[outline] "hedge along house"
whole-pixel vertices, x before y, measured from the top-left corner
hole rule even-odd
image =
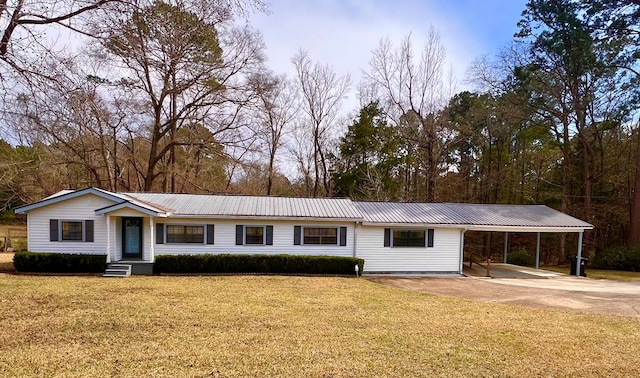
[[[62,191],[35,203],[16,209],[16,213],[28,215],[28,250],[35,252],[94,254],[106,255],[106,262],[125,262],[133,265],[133,273],[151,273],[155,256],[166,254],[282,254],[351,256],[365,259],[364,273],[436,274],[462,274],[464,234],[467,230],[513,232],[567,232],[582,233],[592,225],[547,207],[538,205],[483,205],[436,203],[355,202],[348,199],[173,194],[159,193],[116,193],[94,188],[72,191]]]

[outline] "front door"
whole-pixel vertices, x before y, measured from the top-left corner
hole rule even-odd
[[[124,217],[122,220],[122,236],[123,258],[142,258],[142,230],[143,232],[142,223],[142,218]]]

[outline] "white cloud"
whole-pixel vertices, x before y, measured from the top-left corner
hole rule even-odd
[[[463,22],[449,18],[441,13],[434,7],[423,1],[398,0],[393,2],[360,0],[338,1],[300,1],[272,0],[270,14],[256,14],[249,20],[252,25],[263,33],[267,48],[268,64],[271,69],[279,73],[285,72],[292,77],[294,73],[290,59],[300,49],[308,51],[312,60],[331,65],[339,74],[349,73],[355,85],[360,81],[362,69],[367,70],[372,50],[376,47],[381,39],[388,37],[396,44],[405,36],[411,32],[415,48],[419,51],[431,25],[440,32],[442,42],[447,52],[447,67],[451,67],[459,83],[463,80],[469,64],[482,53],[486,53],[484,41],[479,41]],[[349,106],[357,104],[352,97],[349,102]]]

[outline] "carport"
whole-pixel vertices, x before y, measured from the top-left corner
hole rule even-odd
[[[466,231],[495,232],[505,232],[503,262],[507,261],[509,233],[536,233],[536,240],[535,268],[539,269],[540,257],[540,247],[541,233],[578,233],[577,253],[578,261],[582,258],[582,248],[584,231],[593,229],[593,225],[543,205],[514,205],[474,204],[455,204],[455,210],[467,223],[461,235],[460,245],[461,263],[460,270],[462,271],[464,260],[464,235]],[[575,275],[579,275],[578,269]]]

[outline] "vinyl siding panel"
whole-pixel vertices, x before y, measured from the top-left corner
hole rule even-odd
[[[157,219],[157,223],[174,224],[197,224],[204,225],[215,224],[215,245],[199,244],[154,244],[155,256],[166,254],[219,254],[223,253],[236,254],[282,254],[305,255],[328,255],[352,257],[354,249],[354,223],[322,222],[263,221],[249,220],[223,220],[207,218],[201,219]],[[347,227],[347,246],[331,245],[294,245],[294,226]],[[239,224],[253,226],[260,226],[273,225],[273,245],[236,245],[235,240],[236,231],[235,227]],[[147,231],[145,228],[145,236]]]
[[[364,273],[385,272],[459,272],[460,246],[460,230],[438,228],[434,229],[434,248],[390,247],[384,247],[384,227],[366,226],[360,226],[357,230],[357,257],[365,259]]]
[[[101,254],[106,254],[107,239],[106,224],[106,217],[95,215],[95,209],[111,205],[115,202],[91,194],[87,194],[82,196],[29,211],[28,216],[28,226],[29,250],[35,252],[70,253]],[[49,219],[72,220],[94,220],[94,242],[66,241],[50,241],[49,224]]]

